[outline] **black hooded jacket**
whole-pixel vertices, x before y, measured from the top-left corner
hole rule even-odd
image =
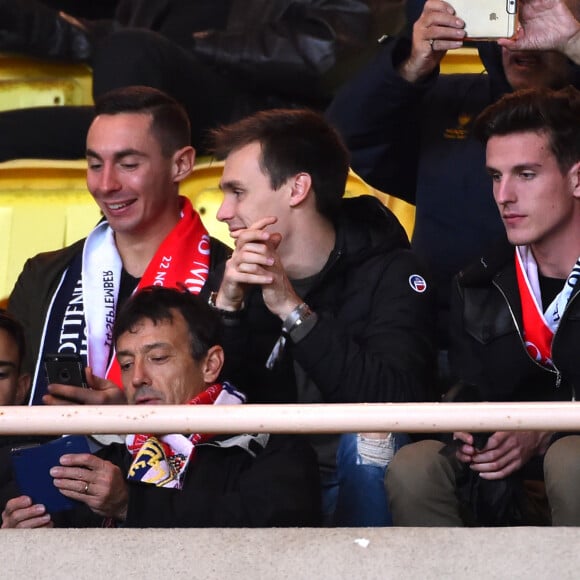
[[[423,268],[411,250],[404,230],[392,213],[373,197],[363,196],[343,200],[343,209],[338,219],[336,244],[328,262],[303,298],[319,318],[310,332],[296,344],[288,339],[282,359],[270,371],[264,366],[281,332],[281,321],[266,308],[259,288],[253,289],[246,298],[246,306],[237,320],[228,322],[225,342],[227,374],[249,397],[249,402],[398,402],[423,401],[430,398],[434,366],[432,293]],[[217,270],[204,287],[218,289],[221,278]],[[296,367],[305,379],[294,380]]]

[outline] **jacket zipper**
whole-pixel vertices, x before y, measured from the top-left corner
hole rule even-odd
[[[504,291],[494,278],[492,282],[504,299],[506,303],[521,342],[522,346],[528,357],[534,364],[543,370],[552,373],[556,375],[555,382],[556,390],[561,386],[561,373],[552,360],[553,369],[548,368],[540,364],[533,358],[528,353],[523,336],[510,303]],[[575,395],[574,388],[572,385],[572,400],[575,401]],[[554,334],[554,340],[557,333]]]

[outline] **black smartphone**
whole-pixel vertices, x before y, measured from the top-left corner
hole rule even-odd
[[[82,358],[79,354],[71,353],[58,353],[56,354],[48,354],[44,355],[43,360],[44,367],[48,384],[55,383],[88,388],[85,372],[85,367]]]
[[[61,494],[54,484],[49,472],[52,467],[59,465],[60,457],[67,453],[91,453],[90,447],[86,435],[71,435],[56,439],[45,444],[11,448],[11,456],[14,475],[21,494],[30,496],[34,504],[43,503],[50,514],[70,509],[79,503]]]

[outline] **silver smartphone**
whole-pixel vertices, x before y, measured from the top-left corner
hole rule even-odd
[[[479,40],[494,40],[500,38],[508,38],[515,35],[517,19],[517,0],[449,0],[456,13],[465,23],[466,39]]]

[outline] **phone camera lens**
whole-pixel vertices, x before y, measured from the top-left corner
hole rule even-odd
[[[70,381],[70,374],[68,370],[67,369],[63,369],[60,374],[59,376],[61,380],[62,383],[66,383]]]

